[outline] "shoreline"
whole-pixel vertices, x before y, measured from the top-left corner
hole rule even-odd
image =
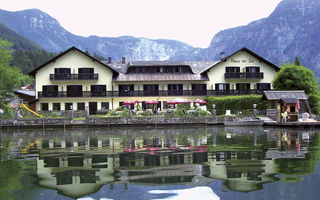
[[[126,118],[121,117],[117,118],[89,118],[82,120],[76,120],[69,118],[57,118],[27,119],[5,120],[0,120],[0,129],[9,128],[55,128],[80,127],[101,127],[124,126],[176,126],[180,126],[205,125],[214,126],[221,125],[225,125],[224,120],[225,122],[225,117],[218,117],[215,119],[212,117],[178,117],[174,118],[160,117],[145,117],[141,118],[136,117]],[[265,121],[261,126],[285,127],[302,128],[320,128],[320,122],[283,122]]]

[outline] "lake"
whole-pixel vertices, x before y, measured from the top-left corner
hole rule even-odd
[[[219,199],[223,200],[248,199],[284,200],[319,199],[320,171],[319,163],[320,151],[320,129],[297,129],[249,127],[199,126],[166,126],[160,127],[154,126],[146,127],[118,127],[71,129],[8,129],[0,130],[1,147],[0,178],[0,199],[5,200],[51,200],[55,199],[108,200],[144,200],[149,199],[182,200],[212,200]]]

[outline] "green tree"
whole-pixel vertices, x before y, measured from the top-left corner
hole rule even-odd
[[[276,75],[272,83],[274,89],[279,90],[304,90],[309,99],[309,101],[311,108],[314,113],[318,114],[320,110],[320,106],[319,102],[320,98],[320,95],[318,87],[318,82],[313,73],[310,69],[303,67],[302,65],[298,66],[294,64],[289,63],[284,65]]]
[[[9,111],[8,103],[13,99],[14,95],[14,90],[20,87],[22,84],[30,82],[31,80],[30,78],[26,76],[21,73],[19,68],[10,66],[10,63],[12,59],[12,54],[11,56],[12,51],[10,49],[12,44],[0,38],[0,108],[4,110],[6,114],[7,113],[11,113]]]

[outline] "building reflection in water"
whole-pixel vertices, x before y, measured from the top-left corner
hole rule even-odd
[[[46,134],[29,145],[34,147],[27,150],[29,154],[31,150],[38,155],[37,162],[37,173],[40,186],[57,190],[61,194],[75,198],[96,192],[104,185],[109,184],[111,190],[114,183],[123,183],[125,189],[131,184],[154,185],[184,184],[198,186],[208,185],[217,180],[223,180],[223,189],[242,192],[247,192],[261,189],[264,183],[273,182],[279,179],[275,176],[279,170],[279,159],[305,159],[309,138],[313,136],[314,132],[303,132],[284,130],[265,130],[261,128],[238,128],[234,129],[226,128],[208,128],[200,129],[199,133],[194,133],[195,128],[190,132],[186,129],[163,129],[140,131],[123,130],[118,132],[114,130],[85,132],[81,130],[75,130],[62,134]]]

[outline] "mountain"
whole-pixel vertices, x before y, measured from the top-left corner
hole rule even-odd
[[[13,58],[11,62],[12,67],[13,66],[18,66],[24,74],[30,71],[36,66],[40,65],[54,56],[54,54],[46,51],[35,43],[30,40],[23,37],[5,26],[4,24],[0,23],[0,38],[10,42],[11,44],[12,42],[12,50],[13,50],[12,54]]]
[[[177,59],[192,60],[199,59],[199,56],[202,49],[193,47],[181,42],[173,40],[154,40],[143,38],[137,38],[128,36],[120,37],[101,37],[95,36],[85,37],[74,35],[63,28],[58,21],[47,14],[37,9],[32,9],[23,11],[11,12],[0,9],[0,22],[4,23],[5,25],[19,34],[35,42],[40,46],[48,51],[57,53],[73,46],[75,46],[80,49],[95,53],[104,57],[110,57],[119,60],[123,57],[127,57],[128,60],[164,60]]]
[[[293,61],[296,56],[298,55],[303,65],[314,71],[317,77],[320,77],[320,0],[282,0],[269,17],[255,21],[247,25],[224,30],[216,34],[213,38],[209,47],[206,51],[204,59],[211,59],[219,57],[220,52],[225,52],[227,55],[244,46],[252,50],[276,64],[281,64]]]
[[[83,50],[87,50],[93,54],[95,53],[106,58],[111,56],[113,60],[120,60],[124,55],[129,61],[138,60],[218,60],[221,51],[228,55],[243,47],[247,47],[273,63],[279,65],[292,61],[298,55],[303,65],[314,71],[317,77],[320,77],[320,32],[320,0],[283,0],[268,17],[252,22],[247,25],[224,30],[215,35],[207,49],[196,48],[181,42],[173,40],[153,40],[145,38],[137,38],[128,36],[118,37],[100,37],[96,36],[84,37],[75,35],[69,32],[62,27],[59,22],[47,14],[37,9],[26,10],[14,12],[0,10],[0,21],[19,34],[35,42],[40,46],[48,51],[57,53],[70,47],[75,46]]]

